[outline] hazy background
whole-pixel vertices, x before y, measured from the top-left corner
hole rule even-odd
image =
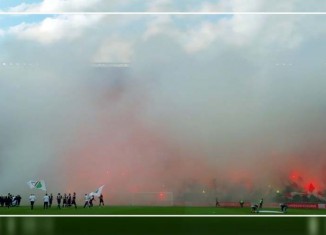
[[[160,16],[48,15],[44,16],[1,16],[0,21],[8,25],[0,30],[0,194],[12,193],[27,196],[31,191],[25,183],[32,179],[44,179],[50,193],[78,192],[79,198],[105,183],[104,194],[110,203],[130,203],[131,193],[144,192],[173,192],[175,200],[186,200],[211,201],[218,197],[222,200],[254,200],[274,194],[277,189],[282,190],[294,174],[299,178],[302,191],[312,182],[318,192],[326,189],[326,150],[325,43],[324,16],[302,15],[273,15]],[[96,62],[130,63],[129,68],[113,67],[99,68],[91,65]],[[11,20],[19,23],[12,25],[7,22]]]

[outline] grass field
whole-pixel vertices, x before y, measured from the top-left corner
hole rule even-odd
[[[34,210],[31,210],[29,206],[23,206],[19,207],[5,208],[0,208],[0,214],[3,215],[278,215],[283,216],[284,214],[277,214],[272,212],[270,213],[266,212],[257,214],[253,214],[250,212],[250,208],[229,208],[217,207],[219,208],[211,207],[199,207],[161,206],[109,206],[101,207],[95,206],[91,208],[86,208],[78,207],[77,209],[73,208],[65,208],[59,209],[55,206],[46,210],[45,210],[40,206],[35,206]],[[306,209],[291,209],[291,207],[285,215],[326,215],[326,210]],[[270,211],[279,211],[279,208],[267,208],[263,210]]]
[[[60,210],[56,208],[45,210],[40,206],[36,206],[32,212],[27,206],[12,208],[0,208],[0,235],[25,235],[34,234],[61,235],[76,234],[80,235],[129,234],[147,234],[151,235],[160,234],[216,234],[229,235],[233,234],[256,235],[272,235],[276,234],[281,235],[326,235],[326,210],[289,209],[288,214],[275,214],[269,213],[254,214],[250,213],[250,208],[226,208],[204,207],[151,207],[129,206],[114,206],[86,208],[65,208]],[[19,215],[29,215],[29,217],[19,217]],[[317,217],[309,217],[307,215],[317,215]],[[66,217],[56,217],[63,214]],[[93,214],[100,217],[92,217]],[[166,215],[174,215],[173,218]],[[302,215],[307,217],[302,217],[296,215]],[[250,216],[243,217],[245,214]],[[268,215],[274,215],[270,218]]]

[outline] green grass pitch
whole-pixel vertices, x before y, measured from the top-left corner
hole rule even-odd
[[[72,207],[59,209],[55,206],[46,210],[44,210],[42,206],[35,206],[34,210],[31,210],[29,206],[23,206],[19,207],[5,208],[0,208],[0,214],[3,215],[279,215],[281,216],[285,214],[267,213],[252,214],[250,211],[250,208],[239,208],[207,207],[191,207],[171,206],[167,207],[163,206],[108,206],[101,207],[95,206],[91,208],[84,208],[80,206],[76,209]],[[285,215],[326,215],[326,210],[308,209],[291,209],[291,207]],[[268,208],[263,210],[274,211],[279,211],[279,208]]]
[[[226,208],[204,207],[160,207],[138,206],[111,206],[87,208],[65,208],[60,210],[55,207],[45,210],[40,206],[36,206],[32,212],[28,206],[23,206],[14,208],[0,208],[0,234],[3,235],[23,234],[27,235],[31,234],[64,235],[87,235],[91,234],[98,235],[112,234],[116,235],[141,234],[157,235],[170,234],[216,234],[229,235],[233,234],[254,235],[272,235],[276,234],[283,235],[326,235],[326,210],[289,209],[288,214],[277,214],[269,213],[254,214],[250,213],[250,208]],[[309,217],[314,214],[317,217]],[[269,208],[268,210],[278,210]],[[268,216],[273,214],[273,218]]]

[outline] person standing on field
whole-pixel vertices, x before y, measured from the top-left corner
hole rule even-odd
[[[53,200],[53,197],[52,192],[49,197],[49,208],[51,208]]]
[[[66,207],[67,207],[67,197],[66,193],[64,193],[63,200],[63,208]]]
[[[71,206],[72,205],[76,206],[75,207],[75,209],[77,209],[76,200],[76,194],[74,191],[72,198]]]
[[[263,199],[262,197],[259,203],[259,208],[260,210],[263,206]]]
[[[103,196],[104,195],[100,194],[99,201],[99,206],[103,205],[104,207],[104,203]]]
[[[33,211],[34,205],[36,198],[34,194],[31,194],[29,197],[30,204],[31,206],[31,211],[32,209]]]
[[[84,209],[86,206],[90,207],[89,204],[90,206],[89,202],[90,198],[88,194],[85,194],[84,199],[85,200]]]
[[[220,206],[218,198],[216,198],[216,207]]]
[[[89,199],[89,207],[93,207],[93,200],[95,200],[95,199],[94,195],[91,195]]]
[[[49,203],[49,197],[47,193],[46,193],[44,197],[43,196],[44,205],[44,209],[48,209]]]
[[[60,210],[61,208],[61,204],[62,196],[59,192],[58,194],[57,197],[57,206]]]

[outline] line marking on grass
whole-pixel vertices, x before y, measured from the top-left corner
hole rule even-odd
[[[216,217],[299,217],[308,218],[325,217],[326,219],[326,215],[283,215],[285,214],[279,215],[264,215],[254,214],[252,215],[0,215],[0,219],[2,217],[55,217],[118,217],[116,218],[125,217],[150,217],[154,218],[175,217],[184,217],[182,218],[191,217],[199,218]]]

